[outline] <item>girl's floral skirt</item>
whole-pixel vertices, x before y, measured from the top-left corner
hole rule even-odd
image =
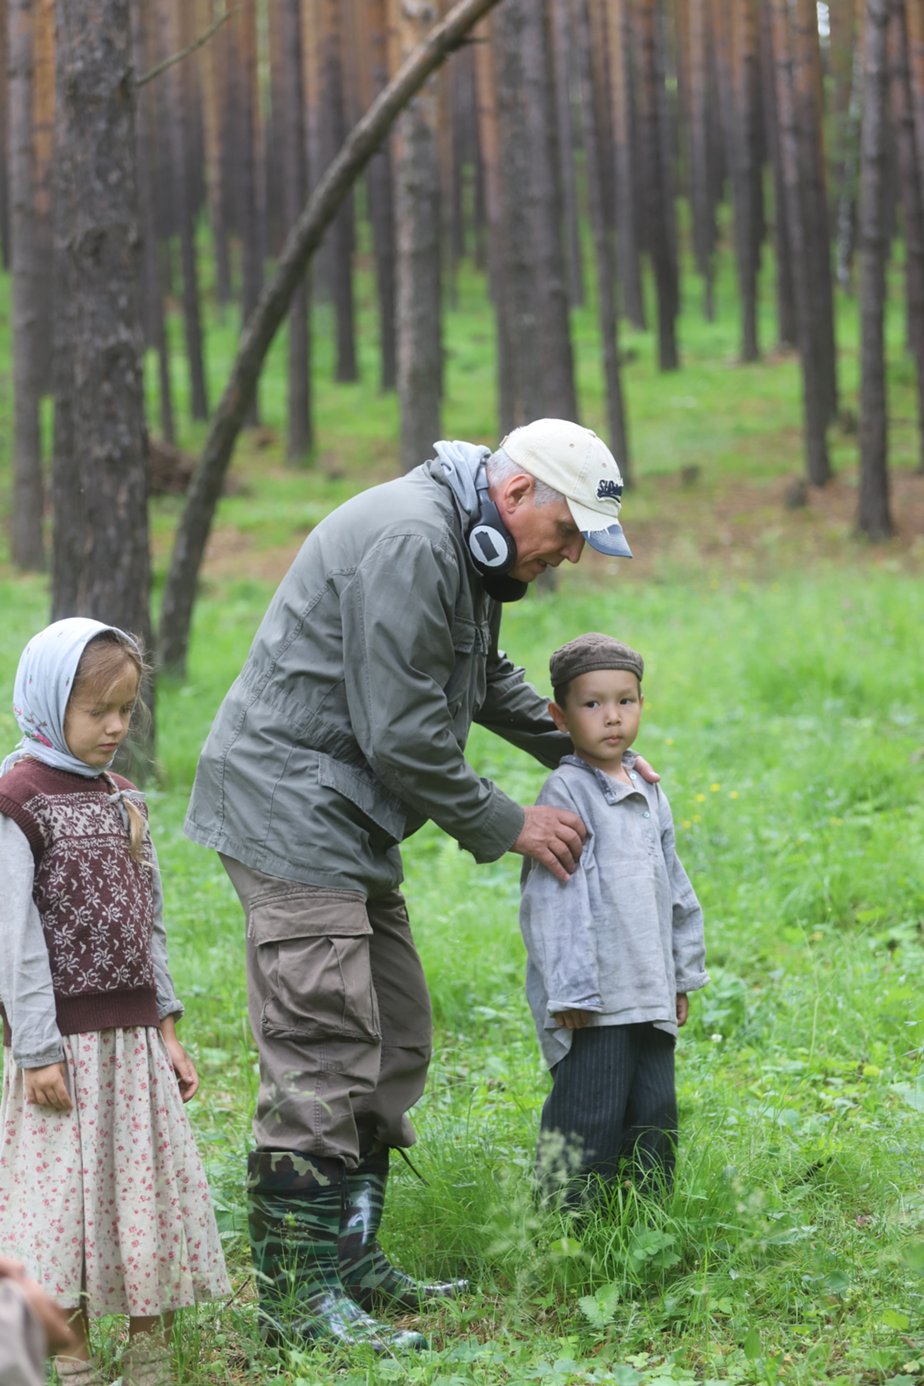
[[[206,1178],[166,1049],[156,1027],[132,1027],[64,1036],[65,1059],[73,1108],[65,1113],[25,1103],[22,1073],[6,1049],[0,1120],[0,1253],[17,1257],[63,1308],[85,1305],[91,1317],[123,1312],[133,1317],[154,1316],[228,1293],[229,1286]]]

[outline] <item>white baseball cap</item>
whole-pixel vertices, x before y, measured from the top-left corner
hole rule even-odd
[[[604,554],[631,558],[632,554],[618,520],[623,489],[622,477],[615,459],[605,444],[592,430],[567,420],[547,418],[537,420],[513,430],[502,440],[500,447],[515,464],[562,495],[567,501],[575,523],[591,547]]]

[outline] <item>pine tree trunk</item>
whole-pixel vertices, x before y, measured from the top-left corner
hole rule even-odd
[[[551,82],[545,0],[508,0],[496,11],[494,24],[495,62],[504,75],[497,92],[500,179],[501,293],[510,341],[516,345],[509,362],[511,383],[510,414],[501,418],[501,431],[541,416],[574,418],[577,414],[561,238],[561,205],[556,173],[556,154],[549,110]]]
[[[33,57],[34,51],[34,15],[31,0],[9,0],[8,18],[9,170],[11,277],[13,404],[13,476],[10,539],[11,560],[19,569],[40,570],[44,565],[43,517],[44,493],[41,463],[40,392],[38,360],[41,319],[41,287],[35,234]]]
[[[732,16],[733,91],[734,115],[731,149],[733,180],[735,243],[741,317],[741,341],[740,354],[742,362],[752,362],[758,359],[757,303],[760,158],[757,146],[758,126],[758,58],[756,12],[752,0],[736,0]]]
[[[439,94],[433,76],[410,101],[396,122],[393,146],[397,256],[397,374],[400,411],[400,465],[406,471],[433,456],[433,444],[441,437],[442,339],[438,125]],[[397,31],[401,63],[424,41],[436,18],[436,7],[428,0],[400,0]]]
[[[822,404],[828,424],[836,419],[838,408],[837,368],[830,244],[830,224],[825,177],[821,64],[816,0],[794,0],[793,55],[794,60],[793,83],[799,144],[800,172],[806,205],[806,232],[805,253],[809,256],[813,347],[818,359],[818,385],[822,392]]]
[[[780,128],[775,86],[771,32],[771,15],[767,9],[761,9],[761,76],[764,121],[773,180],[773,220],[772,227],[774,247],[777,320],[777,343],[783,349],[796,346],[798,335],[793,268],[786,212],[786,198],[781,155]]]
[[[148,644],[150,574],[147,517],[147,452],[141,367],[142,337],[139,297],[140,244],[135,176],[135,109],[128,0],[59,0],[57,9],[56,256],[65,269],[67,314],[57,314],[62,331],[55,348],[58,362],[56,405],[66,411],[69,453],[56,453],[54,475],[55,543],[52,616],[86,614],[135,632]]]
[[[573,37],[569,35],[567,0],[550,0],[550,53],[554,75],[555,113],[563,210],[563,229],[567,292],[570,307],[581,306],[584,302],[580,239],[580,226],[575,167],[571,93],[569,87],[569,55]]]
[[[322,153],[319,172],[326,168],[345,139],[347,128],[340,0],[317,0],[319,20],[318,58]],[[358,380],[359,374],[356,348],[352,261],[354,235],[351,199],[347,199],[328,235],[330,242],[330,290],[335,312],[336,338],[335,380],[345,383]]]
[[[618,462],[625,486],[632,482],[628,439],[628,428],[621,380],[613,248],[605,213],[603,194],[604,179],[597,122],[600,108],[594,101],[591,27],[587,0],[576,0],[571,26],[579,70],[583,115],[583,147],[585,152],[587,185],[596,270],[595,293],[602,346],[610,449]]]
[[[384,392],[395,388],[397,380],[396,299],[395,270],[395,227],[393,173],[390,142],[386,141],[369,162],[366,179],[374,253],[379,321],[380,389]],[[389,72],[387,29],[387,0],[368,0],[365,8],[366,30],[365,54],[367,61],[363,105],[368,108],[372,101],[388,84]]]
[[[282,143],[283,205],[286,233],[295,224],[307,194],[307,143],[304,119],[304,101],[300,11],[298,0],[279,0],[281,70],[278,91],[282,96],[279,129]],[[308,278],[306,273],[293,296],[288,323],[287,458],[292,464],[305,460],[313,442]]]
[[[222,150],[222,132],[223,128],[222,101],[224,89],[222,66],[226,61],[227,24],[213,33],[202,52],[203,111],[208,219],[215,265],[215,298],[223,308],[232,301],[231,261],[226,209],[225,162]],[[212,0],[195,0],[200,31],[204,32],[214,21]]]
[[[502,203],[499,124],[497,106],[498,89],[493,16],[475,29],[475,73],[476,109],[483,182],[489,284],[495,320],[497,373],[497,406],[501,434],[505,431],[514,415],[514,363],[510,324],[506,311],[505,265],[503,259]]]
[[[615,158],[615,195],[617,226],[618,275],[622,293],[622,312],[638,330],[644,330],[646,323],[638,233],[639,203],[638,145],[634,137],[636,123],[633,86],[630,67],[627,0],[615,0],[607,9],[606,30],[609,54]],[[605,4],[607,0],[594,0],[598,4]]]
[[[670,171],[665,167],[662,119],[661,67],[658,49],[658,0],[640,0],[637,11],[640,83],[641,143],[646,194],[648,244],[655,279],[658,308],[658,362],[660,371],[678,370],[680,364],[676,336],[676,319],[678,299],[678,271],[670,229],[673,224]]]
[[[33,129],[35,210],[33,231],[40,283],[38,304],[39,308],[38,368],[40,389],[44,395],[53,389],[52,368],[56,300],[53,291],[52,196],[55,114],[55,0],[34,0],[34,110]]]
[[[0,5],[0,150],[10,151],[9,131],[9,71],[8,24],[7,12],[10,0],[4,0]],[[10,269],[10,209],[9,158],[0,158],[0,261],[5,271]]]
[[[182,299],[191,417],[199,421],[209,417],[204,356],[204,336],[202,330],[193,208],[190,201],[187,167],[188,155],[186,139],[191,130],[191,112],[188,108],[181,64],[175,63],[163,74],[169,112],[167,124],[172,180],[173,205],[179,242],[183,292]],[[164,48],[173,55],[183,49],[183,33],[180,8],[186,0],[164,0],[162,11],[164,22]]]
[[[150,86],[139,91],[136,114],[136,132],[137,144],[136,167],[139,202],[139,219],[142,235],[142,265],[143,317],[145,324],[145,340],[157,353],[161,436],[171,446],[175,441],[175,429],[169,347],[166,330],[160,246],[158,241],[151,154],[152,136]],[[132,0],[133,61],[136,78],[148,71],[148,49],[144,24],[146,7],[143,0]]]
[[[889,74],[889,105],[898,166],[898,181],[904,226],[907,339],[915,364],[917,386],[919,431],[918,438],[919,470],[924,470],[924,201],[922,197],[921,164],[917,149],[910,86],[905,0],[891,0],[887,34]]]
[[[260,176],[258,156],[259,134],[256,0],[238,0],[237,13],[227,26],[234,29],[234,75],[231,99],[235,123],[235,137],[231,151],[232,167],[236,167],[236,217],[241,243],[241,308],[243,323],[247,322],[256,308],[263,282],[263,245],[262,200],[259,192]],[[248,411],[247,423],[258,427],[260,416],[258,396],[255,392]]]
[[[883,541],[894,532],[889,506],[886,378],[885,373],[884,325],[886,285],[885,276],[887,241],[884,195],[887,130],[887,81],[886,36],[889,0],[867,0],[865,30],[859,226],[860,296],[860,481],[856,522],[858,531],[875,541]]]
[[[716,225],[711,193],[713,182],[711,172],[713,153],[711,145],[709,62],[711,31],[708,0],[689,0],[688,16],[689,30],[688,34],[690,86],[689,113],[690,147],[690,189],[693,244],[697,268],[703,282],[704,316],[710,323],[714,318],[714,258],[716,239]]]
[[[776,101],[779,123],[780,158],[783,175],[786,214],[793,271],[802,377],[807,479],[812,486],[822,486],[830,479],[831,471],[827,448],[826,430],[828,419],[819,373],[819,360],[814,348],[810,279],[811,269],[806,250],[806,211],[800,165],[796,108],[793,86],[793,69],[788,0],[770,0],[772,19],[772,38]]]

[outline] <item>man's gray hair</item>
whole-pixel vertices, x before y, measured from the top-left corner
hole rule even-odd
[[[498,448],[486,462],[486,474],[490,485],[502,485],[513,476],[525,473],[532,476],[528,469],[514,461],[502,448]],[[534,476],[534,497],[536,505],[541,506],[565,499],[563,495]]]

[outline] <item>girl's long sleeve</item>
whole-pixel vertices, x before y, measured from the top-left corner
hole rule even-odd
[[[32,897],[34,863],[31,849],[18,824],[0,814],[0,995],[13,1035],[13,1059],[23,1068],[38,1068],[62,1061],[64,1052],[57,1024],[50,966],[41,920]]]

